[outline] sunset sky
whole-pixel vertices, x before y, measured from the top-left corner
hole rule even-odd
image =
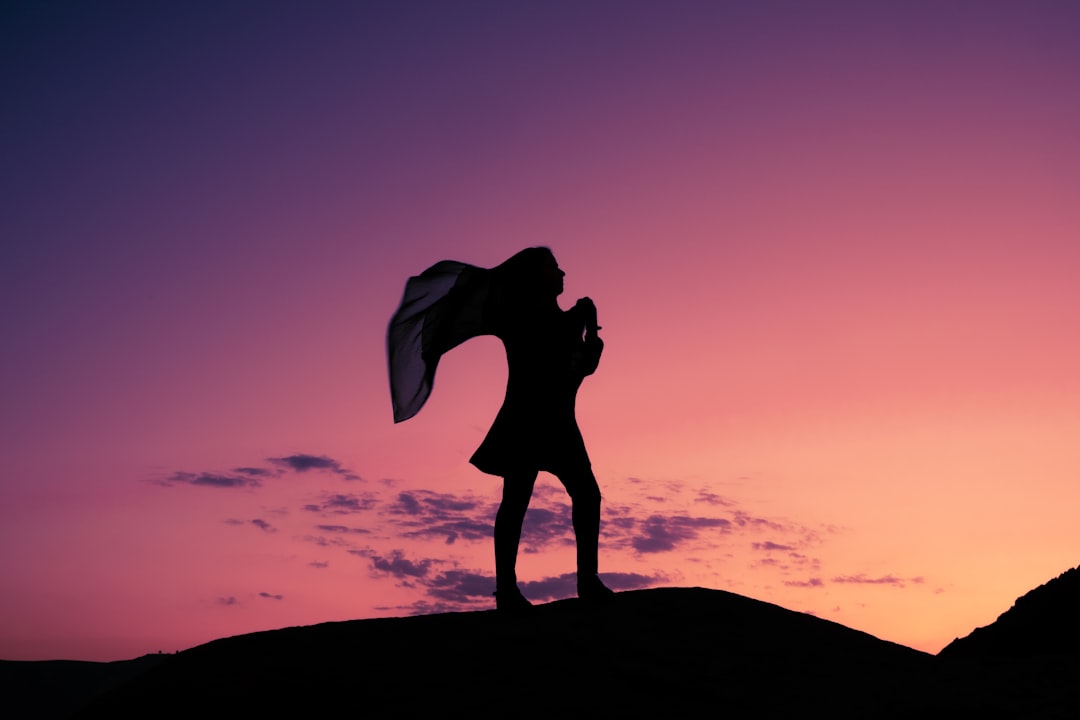
[[[1080,562],[1080,4],[1068,2],[210,2],[24,2],[0,9],[0,240],[0,452],[0,658],[112,660],[183,649],[226,635],[335,620],[493,607],[492,521],[501,482],[467,464],[500,405],[507,370],[497,339],[474,339],[443,358],[430,402],[413,420],[392,423],[384,335],[408,277],[445,258],[491,267],[526,246],[549,245],[567,274],[563,308],[586,294],[596,301],[606,347],[599,369],[580,390],[577,413],[605,500],[600,572],[615,589],[693,585],[735,591],[930,652],[996,618],[1018,596]],[[524,593],[538,603],[575,593],[568,499],[553,476],[540,476],[518,567]]]

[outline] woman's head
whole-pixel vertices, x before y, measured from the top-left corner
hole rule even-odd
[[[496,268],[503,277],[504,288],[510,293],[521,298],[555,298],[563,292],[563,279],[566,273],[560,269],[551,249],[544,247],[531,247],[520,251]]]

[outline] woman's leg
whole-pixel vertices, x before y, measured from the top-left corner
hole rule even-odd
[[[576,539],[577,557],[577,576],[579,597],[590,599],[606,599],[611,597],[611,591],[603,585],[597,576],[598,568],[598,549],[601,502],[601,495],[597,482],[590,466],[556,474],[572,499],[572,520]]]
[[[537,475],[537,471],[524,471],[504,477],[502,501],[496,515],[494,529],[494,537],[497,591],[516,592],[516,562],[523,521],[527,510]]]

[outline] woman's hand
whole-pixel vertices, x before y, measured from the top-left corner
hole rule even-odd
[[[599,329],[597,318],[597,310],[593,301],[587,296],[576,301],[575,308],[582,320],[586,334],[594,336]]]

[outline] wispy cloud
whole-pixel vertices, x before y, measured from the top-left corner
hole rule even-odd
[[[341,552],[362,558],[374,577],[416,590],[416,608],[462,609],[490,602],[495,580],[490,574],[467,566],[474,549],[464,547],[452,556],[425,543],[491,543],[498,496],[403,488],[401,483],[383,482],[341,487],[339,478],[358,480],[359,476],[333,458],[323,455],[298,453],[266,459],[266,467],[242,466],[226,472],[174,473],[161,484],[253,489],[269,483],[286,483],[290,474],[322,474],[322,488],[303,481],[292,484],[302,494],[289,505],[306,512],[273,514],[265,507],[252,507],[248,519],[226,519],[230,525],[251,527],[267,534],[290,528],[294,540],[319,546],[312,554],[329,556]],[[822,588],[827,583],[812,549],[829,532],[822,526],[814,530],[786,519],[747,511],[736,500],[671,479],[652,482],[634,478],[627,481],[630,492],[620,496],[621,503],[603,502],[601,553],[636,557],[642,573],[604,574],[609,586],[621,590],[652,586],[668,579],[659,568],[672,569],[677,557],[706,568],[705,558],[747,559],[749,566],[771,574],[770,582],[794,588]],[[521,553],[536,553],[574,544],[572,504],[563,487],[547,475],[537,485],[524,522],[520,548]],[[541,601],[576,595],[576,575],[569,573],[526,582],[521,587],[528,597]],[[831,582],[901,586],[923,580],[892,575],[860,575],[838,575]],[[326,569],[333,557],[306,563],[313,569]],[[282,599],[271,593],[261,593],[264,599]]]
[[[233,470],[233,472],[254,477],[269,477],[277,474],[276,472],[265,468],[251,467],[238,467]]]
[[[616,505],[605,503],[602,530],[603,546],[609,550],[628,549],[640,556],[659,555],[678,552],[715,553],[723,547],[732,548],[726,555],[733,557],[739,553],[737,539],[748,538],[750,548],[765,556],[750,566],[783,569],[790,565],[814,567],[817,561],[795,552],[820,543],[824,527],[816,529],[778,517],[761,516],[743,509],[737,501],[706,489],[692,488],[676,480],[653,482],[632,478],[628,482],[638,490],[636,499]],[[668,499],[662,512],[658,512],[658,504],[648,499],[655,495],[657,487],[663,489]],[[773,558],[771,554],[788,553],[788,558]]]
[[[657,572],[651,575],[623,572],[613,572],[607,573],[603,572],[599,574],[604,583],[613,590],[620,591],[642,589],[669,582],[670,578],[664,572]]]
[[[153,481],[157,484],[168,487],[179,485],[187,485],[199,487],[224,488],[256,488],[261,486],[261,481],[255,477],[245,474],[212,473],[208,472],[196,473],[178,471],[166,478]]]
[[[284,599],[284,595],[278,594],[273,594],[266,592],[259,592],[258,596],[265,599],[270,599],[279,601]]]
[[[741,510],[734,511],[732,519],[735,524],[741,528],[764,529],[782,532],[790,530],[788,525],[778,520],[761,517],[753,516],[746,512]]]
[[[278,531],[269,522],[259,518],[252,519],[247,521],[234,518],[229,518],[223,521],[226,524],[236,526],[253,526],[267,533],[273,533]]]
[[[484,574],[459,570],[451,570],[439,573],[426,583],[427,595],[438,600],[460,606],[467,606],[475,604],[479,599],[491,599],[494,588],[494,578]]]
[[[366,493],[361,495],[353,494],[328,493],[324,495],[318,503],[310,503],[303,506],[304,511],[327,514],[349,514],[360,513],[374,509],[378,503],[378,499],[376,495]]]
[[[795,552],[789,552],[788,557],[793,565],[804,566],[808,565],[815,568],[820,567],[821,563],[820,559],[815,557],[811,557],[801,553]]]
[[[394,525],[402,529],[404,537],[422,539],[437,539],[449,545],[460,539],[472,541],[485,540],[492,536],[492,525],[497,505],[471,496],[460,496],[449,493],[439,493],[426,490],[400,491],[394,499],[381,513]]]
[[[312,535],[308,534],[301,537],[300,539],[305,542],[312,543],[320,547],[326,548],[337,547],[347,549],[355,549],[355,545],[340,534],[334,534],[329,538],[319,535]]]
[[[387,556],[372,555],[370,559],[372,568],[377,571],[391,575],[397,578],[422,578],[427,575],[432,566],[440,561],[429,559],[425,559],[417,561],[412,561],[407,559],[404,552],[400,550],[394,550]]]
[[[219,597],[215,602],[220,605],[229,606],[234,606],[240,604],[237,598],[233,596],[227,596],[225,597]]]
[[[653,514],[638,524],[635,536],[630,539],[630,544],[636,552],[645,554],[673,551],[680,545],[697,538],[703,529],[725,532],[731,528],[731,521],[723,518],[697,517],[682,515],[666,516]]]
[[[915,584],[923,584],[926,580],[921,576],[909,578],[904,578],[889,574],[881,576],[872,577],[862,573],[852,575],[843,575],[831,578],[831,582],[845,584],[887,585],[899,588],[904,588],[908,583]]]
[[[443,571],[433,571],[408,577],[407,585],[424,591],[424,597],[403,608],[413,615],[459,611],[483,605],[492,606],[496,580],[491,574],[455,568]],[[524,595],[534,602],[544,602],[576,596],[576,573],[567,573],[518,584]],[[668,580],[664,574],[646,575],[635,573],[601,573],[601,577],[608,586],[618,591],[650,587]]]
[[[766,541],[764,542],[756,542],[752,543],[752,549],[759,551],[794,551],[794,546],[777,543],[770,541]]]
[[[352,527],[341,525],[321,524],[314,526],[319,530],[330,533],[349,534],[371,534],[369,529]]]
[[[546,601],[577,596],[577,573],[565,573],[560,575],[545,578],[541,580],[520,583],[520,587],[524,595],[532,600]],[[601,578],[607,586],[616,591],[639,589],[653,586],[668,581],[667,576],[662,573],[651,575],[620,572],[618,573],[600,573]]]
[[[566,545],[574,543],[571,506],[567,503],[551,507],[540,507],[530,508],[525,517],[522,533],[522,546],[525,552],[534,553],[549,545],[556,543]],[[493,531],[489,530],[487,534],[491,535]]]
[[[359,476],[339,461],[324,455],[300,453],[282,457],[266,458],[271,467],[241,466],[225,472],[209,471],[198,472],[176,471],[164,478],[152,479],[151,482],[166,487],[180,485],[220,488],[260,488],[265,480],[281,476],[286,472],[303,473],[314,470],[330,472],[350,481],[361,480]]]
[[[424,490],[399,492],[396,501],[389,506],[388,513],[441,518],[448,515],[475,510],[481,503],[472,497],[459,497],[449,493],[440,493]]]
[[[361,479],[359,475],[342,465],[339,461],[324,455],[315,455],[299,453],[287,456],[267,458],[267,462],[284,469],[300,473],[304,473],[314,470],[327,471],[338,475],[349,481],[357,481]]]
[[[698,494],[694,501],[697,503],[705,503],[711,505],[723,506],[727,507],[734,506],[736,503],[732,500],[714,493],[702,490]]]

